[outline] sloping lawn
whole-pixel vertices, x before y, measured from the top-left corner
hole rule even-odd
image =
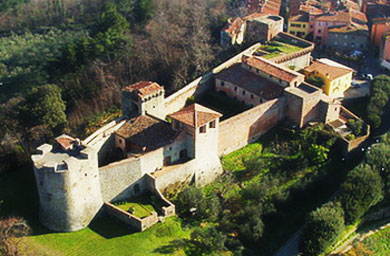
[[[179,221],[175,218],[169,218],[163,223],[158,223],[146,231],[133,233],[122,224],[115,221],[108,217],[95,221],[87,228],[78,232],[64,233],[53,233],[31,236],[23,239],[21,247],[27,255],[59,255],[64,256],[89,255],[93,256],[116,255],[130,255],[134,256],[155,255],[164,255],[157,252],[158,249],[169,244],[170,241],[181,238],[188,238],[191,230],[183,230]],[[183,251],[179,250],[170,255],[185,255]]]
[[[386,228],[384,229],[379,231],[373,235],[369,237],[362,242],[365,248],[367,248],[375,254],[372,255],[381,256],[386,256],[390,255],[390,228]]]
[[[277,41],[273,41],[269,44],[266,44],[261,46],[260,48],[265,51],[269,52],[270,53],[263,56],[263,57],[267,59],[270,59],[281,56],[282,55],[287,54],[301,50],[302,48],[297,46]]]

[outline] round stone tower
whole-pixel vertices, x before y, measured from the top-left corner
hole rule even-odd
[[[102,207],[103,203],[101,194],[99,178],[97,153],[95,149],[90,147],[81,145],[80,141],[64,134],[55,139],[56,142],[54,146],[45,144],[37,148],[38,153],[32,156],[34,167],[34,172],[40,200],[40,210],[39,214],[41,223],[48,228],[54,231],[60,231],[64,232],[80,230],[88,225]]]

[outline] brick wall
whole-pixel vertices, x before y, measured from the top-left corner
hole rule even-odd
[[[223,121],[220,123],[219,144],[218,154],[221,155],[227,154],[244,146],[251,142],[255,141],[257,139],[263,134],[276,125],[283,117],[282,109],[284,104],[284,98],[279,98],[267,102],[250,109],[240,114]]]

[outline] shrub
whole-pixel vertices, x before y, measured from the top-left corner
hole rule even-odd
[[[191,237],[190,241],[193,246],[192,251],[193,249],[193,255],[212,255],[212,253],[224,250],[225,248],[224,244],[227,237],[221,233],[222,232],[217,231],[215,227],[209,227],[211,228],[204,229],[200,228],[191,233]]]
[[[357,167],[348,174],[346,180],[341,186],[340,199],[342,205],[345,212],[345,222],[348,224],[352,224],[362,216],[370,207],[374,205],[381,200],[383,196],[382,189],[382,181],[380,176],[378,172],[374,170],[368,165],[362,165]]]
[[[339,203],[330,202],[311,212],[308,217],[304,227],[300,242],[300,251],[306,256],[316,256],[322,253],[331,245],[341,232],[344,228],[344,212]]]

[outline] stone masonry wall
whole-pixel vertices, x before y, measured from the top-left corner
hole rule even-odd
[[[215,74],[227,68],[236,63],[240,62],[243,55],[246,54],[251,54],[257,50],[260,46],[260,44],[255,44],[244,51],[235,56],[193,81],[186,86],[175,93],[171,95],[165,99],[165,109],[167,115],[175,112],[179,110],[185,106],[186,100],[190,97],[199,95],[212,88]]]
[[[218,155],[224,155],[243,147],[249,143],[254,141],[259,138],[259,137],[277,124],[283,117],[283,112],[284,98],[279,98],[267,102],[250,109],[240,114],[223,121],[220,123],[219,144]]]
[[[134,190],[132,189],[137,181],[139,181],[142,176],[141,169],[141,163],[140,159],[134,157],[110,164],[106,166],[99,168],[99,172],[101,189],[102,196],[104,202],[108,202],[114,199],[119,200],[130,197],[134,195]],[[140,184],[141,192],[143,186]]]

